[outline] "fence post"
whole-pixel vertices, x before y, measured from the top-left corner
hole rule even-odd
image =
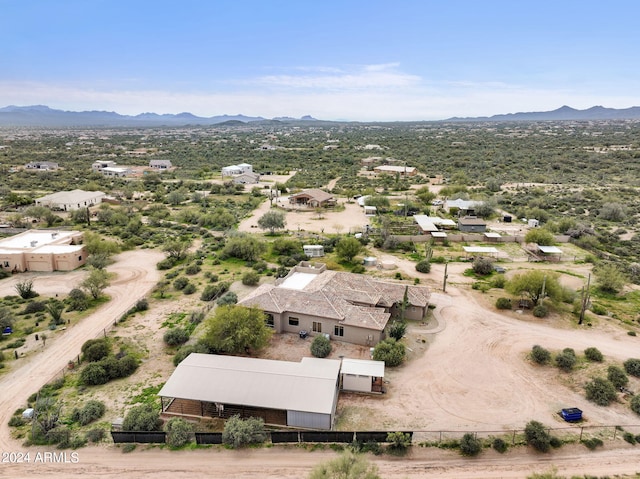
[[[583,431],[584,427],[581,427],[580,435],[579,440],[580,441],[582,441]]]
[[[615,440],[616,439],[617,429],[614,425],[614,431],[613,440]]]
[[[443,442],[442,441],[442,431],[440,431],[439,434],[439,443]]]
[[[515,446],[515,442],[516,430],[513,431],[512,442],[512,446]]]

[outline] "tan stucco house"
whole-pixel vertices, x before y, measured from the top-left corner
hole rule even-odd
[[[278,280],[275,284],[263,284],[241,301],[240,305],[260,307],[267,314],[267,323],[276,333],[305,331],[311,334],[328,334],[330,338],[356,344],[373,346],[386,337],[385,329],[391,317],[398,313],[406,291],[409,304],[404,312],[407,319],[420,320],[426,316],[430,294],[428,288],[386,282],[364,275],[326,270],[326,265],[302,262],[291,270],[286,277]]]

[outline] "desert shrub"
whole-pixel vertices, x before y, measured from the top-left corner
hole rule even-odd
[[[205,354],[209,352],[207,346],[201,343],[193,345],[185,345],[181,347],[175,355],[173,361],[175,367],[190,354],[193,353],[205,353]]]
[[[264,427],[264,422],[262,418],[249,418],[243,419],[236,415],[228,419],[225,424],[222,436],[223,443],[235,448],[241,447],[246,445],[263,443],[266,439],[266,435]]]
[[[431,268],[431,264],[430,261],[426,260],[420,260],[415,266],[416,271],[423,273],[429,273]]]
[[[541,304],[537,304],[533,309],[533,315],[536,317],[541,318],[546,317],[548,313],[548,309],[543,305]]]
[[[501,297],[496,300],[496,308],[502,310],[508,310],[512,309],[512,302],[510,298],[502,297]]]
[[[505,287],[506,283],[506,279],[504,275],[499,275],[491,279],[491,287],[501,289]]]
[[[585,388],[586,392],[586,398],[598,405],[603,406],[607,406],[616,399],[617,395],[614,385],[607,379],[596,377],[586,384]]]
[[[507,451],[508,447],[507,443],[502,439],[500,438],[495,438],[492,443],[492,448],[498,452],[503,453]]]
[[[582,442],[588,449],[593,450],[600,446],[603,446],[603,442],[601,439],[597,438],[588,438],[590,439],[586,439],[582,440]]]
[[[173,285],[176,290],[183,290],[189,283],[189,279],[185,277],[178,277],[178,278],[174,280]]]
[[[602,354],[597,348],[593,347],[590,347],[585,349],[584,353],[586,358],[590,361],[597,362],[602,362],[604,358]]]
[[[110,378],[107,372],[103,366],[97,362],[92,362],[83,369],[80,374],[80,380],[82,384],[89,385],[97,385],[104,384],[108,382]]]
[[[219,305],[229,305],[236,304],[238,300],[237,294],[236,293],[231,291],[228,291],[222,295],[216,302]]]
[[[386,366],[390,367],[394,367],[398,366],[404,362],[406,355],[405,345],[402,343],[397,341],[393,338],[388,338],[375,345],[373,353],[373,359],[379,361],[384,361]]]
[[[563,371],[568,372],[572,370],[577,360],[574,351],[569,348],[565,348],[563,352],[557,355],[555,359],[556,364],[558,368],[559,368]]]
[[[149,306],[148,300],[146,298],[142,298],[136,302],[135,307],[134,305],[135,310],[139,312],[148,310]]]
[[[257,272],[253,271],[248,271],[243,274],[242,279],[242,281],[241,279],[243,285],[253,286],[258,284],[260,280],[260,276]]]
[[[26,305],[25,309],[24,309],[22,314],[32,314],[43,311],[47,308],[46,307],[44,303],[39,301],[32,301]]]
[[[637,441],[636,442],[636,438],[633,433],[629,432],[624,432],[623,435],[623,439],[630,444],[635,445]]]
[[[563,441],[559,438],[555,436],[550,436],[550,443],[551,447],[555,448],[559,448],[563,445]]]
[[[390,449],[397,452],[406,451],[411,444],[411,436],[407,433],[399,432],[388,432],[386,440],[389,444]]]
[[[534,420],[526,424],[525,431],[525,438],[528,445],[541,452],[548,452],[551,447],[551,437],[543,424]]]
[[[219,282],[221,283],[207,285],[201,294],[200,299],[203,301],[211,301],[219,297],[223,294],[228,291],[230,284],[227,282]]]
[[[151,404],[141,404],[132,408],[125,417],[122,426],[124,431],[155,431],[159,430],[162,423],[159,413]]]
[[[96,400],[89,400],[82,408],[78,410],[77,421],[83,426],[88,424],[102,417],[106,411],[106,407],[104,403],[100,401]]]
[[[9,427],[18,427],[22,426],[27,423],[26,422],[21,416],[15,415],[11,417],[8,423]]]
[[[623,363],[625,371],[629,374],[633,376],[640,377],[640,359],[632,358],[630,359],[629,359]]]
[[[481,441],[476,438],[474,434],[466,433],[462,438],[460,442],[460,450],[463,455],[468,456],[475,456],[479,454],[482,449],[482,445]]]
[[[536,363],[542,365],[548,364],[551,359],[551,355],[548,350],[538,345],[534,345],[531,352],[531,359]]]
[[[607,378],[613,385],[617,390],[627,385],[629,381],[628,377],[623,369],[619,367],[614,365],[610,365],[607,370]]]
[[[177,327],[168,330],[163,334],[163,339],[166,344],[170,346],[175,346],[183,344],[188,341],[189,335],[187,331],[182,328]]]
[[[630,402],[630,407],[632,411],[639,415],[640,415],[640,395],[634,395]]]
[[[310,349],[311,353],[314,357],[321,358],[327,357],[330,353],[332,349],[332,344],[331,346],[330,340],[323,335],[319,334],[312,341]]]
[[[354,266],[353,267],[351,270],[352,273],[357,274],[361,274],[365,272],[366,271],[365,267],[362,264],[358,264]]]
[[[197,290],[197,288],[195,284],[191,283],[189,283],[182,290],[185,295],[189,295],[195,293]]]
[[[132,355],[129,354],[118,360],[119,372],[119,377],[124,378],[122,377],[127,377],[134,373],[137,369],[139,365],[137,359]]]
[[[97,443],[101,441],[105,438],[105,430],[101,428],[95,428],[88,430],[85,434],[85,439],[90,442],[95,443]]]
[[[483,257],[477,257],[474,261],[472,267],[473,271],[478,275],[487,275],[493,273],[493,262],[491,259]]]
[[[95,339],[86,341],[82,346],[81,351],[83,355],[83,360],[90,362],[95,362],[100,360],[107,356],[111,353],[111,346],[106,338],[99,339]]]
[[[167,270],[173,268],[176,264],[176,259],[170,257],[162,260],[158,262],[156,266],[158,270]]]
[[[606,315],[608,311],[605,307],[597,303],[592,303],[591,308],[591,310],[594,314],[599,315]]]
[[[175,448],[181,447],[190,442],[193,435],[193,425],[181,418],[175,417],[168,420],[165,426],[166,436],[166,443]]]
[[[185,269],[185,273],[188,275],[194,275],[198,274],[201,270],[201,268],[199,265],[195,264],[189,264]]]

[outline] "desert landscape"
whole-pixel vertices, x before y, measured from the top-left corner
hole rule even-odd
[[[449,265],[449,282],[446,293],[441,291],[442,265],[435,265],[429,274],[417,273],[412,262],[394,258],[400,271],[430,287],[435,308],[427,321],[411,324],[407,338],[410,359],[403,367],[386,370],[387,393],[381,396],[341,394],[338,406],[338,427],[383,430],[409,429],[415,431],[413,451],[402,459],[372,456],[384,477],[467,477],[523,477],[529,472],[556,466],[561,473],[632,474],[640,454],[622,440],[607,441],[604,448],[593,453],[576,444],[543,456],[520,447],[502,456],[490,450],[477,459],[464,459],[452,452],[417,446],[419,442],[432,440],[439,431],[448,431],[455,437],[469,430],[483,435],[498,435],[523,428],[525,422],[534,419],[556,429],[567,426],[556,413],[562,407],[581,407],[585,412],[584,426],[632,425],[636,418],[622,403],[604,409],[586,401],[580,385],[567,381],[553,368],[535,367],[526,357],[534,343],[557,351],[569,346],[579,351],[596,346],[606,357],[620,361],[638,354],[637,340],[606,320],[590,327],[577,328],[557,318],[536,319],[530,312],[498,313],[488,299],[470,289],[465,263]],[[186,477],[206,471],[215,477],[302,477],[315,464],[336,454],[329,450],[309,452],[282,446],[260,450],[229,451],[221,449],[193,451],[169,451],[147,446],[123,456],[117,446],[105,444],[78,449],[78,464],[1,464],[4,477],[30,477],[34,472],[52,477],[76,477],[86,475],[142,477],[151,474],[157,477]],[[109,270],[117,276],[107,291],[112,300],[86,319],[58,333],[45,344],[27,344],[29,353],[0,379],[0,443],[2,451],[26,451],[19,440],[12,439],[6,422],[14,410],[24,405],[26,397],[60,373],[85,340],[96,337],[139,298],[149,294],[160,276],[154,264],[164,256],[153,249],[120,254]],[[118,327],[118,334],[140,341],[150,352],[142,367],[127,381],[134,386],[132,394],[142,385],[158,384],[167,379],[173,368],[160,339],[162,318],[174,311],[185,310],[187,304],[154,302],[150,310]],[[68,273],[28,273],[37,291],[47,295],[64,294],[82,279],[83,271]],[[274,336],[264,357],[297,360],[308,354],[309,343],[293,335]],[[334,216],[312,221],[315,228],[334,224],[353,225],[362,219],[349,209]],[[368,358],[368,348],[335,342],[331,357]],[[586,265],[565,263],[561,280],[575,287],[588,270]],[[112,419],[123,414],[127,397],[114,397],[112,392],[99,398],[110,401],[108,416]],[[0,295],[12,294],[16,277],[0,281]],[[509,264],[510,270],[537,266],[525,264]],[[233,286],[240,297],[248,292],[248,287]],[[28,448],[33,453],[44,448]]]

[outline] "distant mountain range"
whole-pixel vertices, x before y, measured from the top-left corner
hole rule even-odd
[[[251,117],[243,115],[222,115],[210,117],[199,117],[187,112],[176,114],[167,114],[145,113],[133,116],[104,111],[85,111],[79,112],[58,110],[42,105],[32,106],[8,106],[0,109],[0,126],[26,126],[59,127],[130,127],[205,125],[217,125],[227,123],[233,124],[270,121],[317,121],[308,115],[298,119],[286,117],[277,118],[270,120],[260,117]]]
[[[318,122],[318,120],[308,115],[298,119],[289,117],[278,117],[271,119],[241,115],[221,115],[209,117],[199,117],[187,112],[176,114],[143,113],[133,116],[104,111],[86,111],[78,112],[53,109],[43,105],[33,106],[8,106],[0,109],[0,126],[65,127],[137,127],[204,125],[239,125],[258,122],[269,124],[299,122]],[[563,106],[555,110],[543,112],[522,112],[496,115],[488,117],[454,117],[441,121],[454,122],[477,122],[532,121],[593,120],[640,119],[640,107],[632,107],[624,109],[616,109],[596,106],[583,110],[574,109],[568,106]]]
[[[640,119],[640,107],[633,107],[622,109],[607,108],[600,106],[596,106],[583,110],[575,109],[565,105],[553,111],[539,112],[522,112],[496,115],[489,117],[480,117],[466,118],[454,117],[445,121],[457,121],[461,122],[478,121],[539,121],[582,120],[605,120],[628,119]]]

